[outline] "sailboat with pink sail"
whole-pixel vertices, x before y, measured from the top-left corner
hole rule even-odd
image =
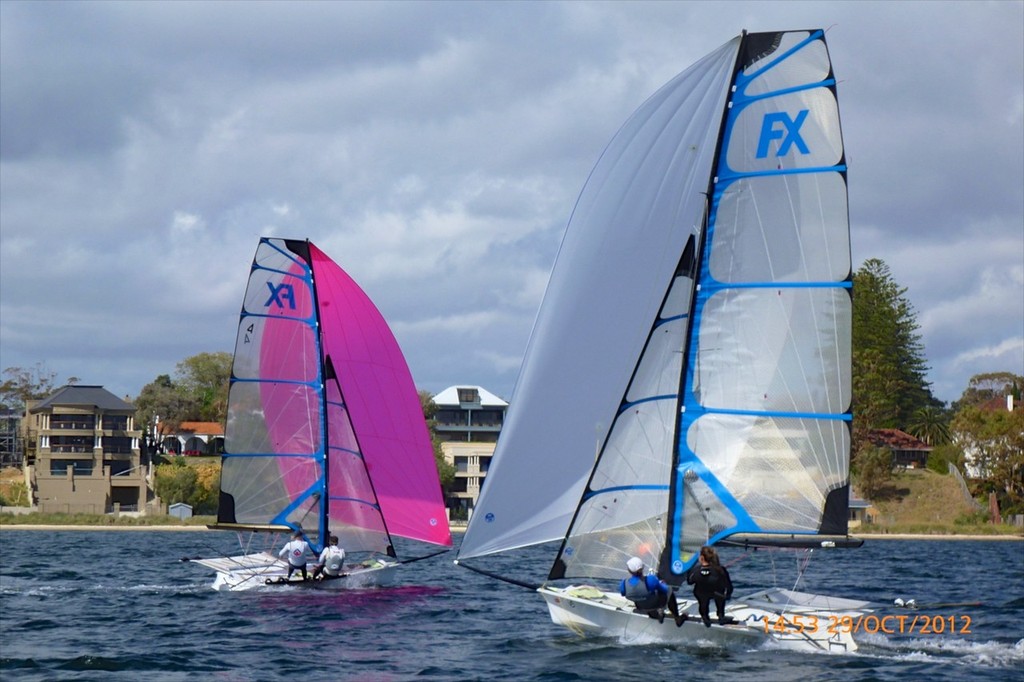
[[[392,538],[396,537],[448,548],[452,543],[432,446],[415,385],[398,343],[378,309],[353,279],[310,241],[261,238],[253,261],[239,321],[229,394],[216,528],[238,532],[241,555],[190,560],[217,571],[213,589],[235,591],[267,586],[296,585],[336,589],[385,585],[392,580],[399,566],[434,554],[399,561]],[[333,534],[347,555],[340,574],[323,580],[286,579],[288,565],[277,555],[275,543],[299,530],[314,554],[320,554]]]

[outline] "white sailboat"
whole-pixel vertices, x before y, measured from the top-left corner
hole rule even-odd
[[[682,586],[701,546],[733,544],[820,547],[861,544],[847,536],[851,426],[851,267],[845,164],[834,78],[822,30],[745,34],[738,36],[673,79],[638,109],[607,146],[579,197],[551,275],[499,443],[456,563],[501,578],[465,560],[549,542],[561,542],[546,582],[538,587],[554,621],[578,632],[634,640],[748,645],[766,640],[819,650],[850,651],[857,648],[844,619],[868,610],[869,603],[774,588],[736,597],[726,609],[732,624],[651,620],[602,581],[618,583],[631,556],[638,556],[673,588]],[[693,599],[679,600],[684,612],[697,613]]]
[[[432,446],[413,379],[399,347],[385,320],[363,290],[327,255],[309,241],[262,238],[257,246],[241,311],[231,376],[225,444],[221,473],[217,528],[238,531],[243,550],[240,555],[190,559],[215,571],[214,590],[237,591],[276,585],[338,589],[384,585],[392,580],[399,565],[419,559],[397,560],[392,535],[447,548],[452,544]],[[271,543],[300,529],[313,552],[321,553],[331,535],[337,535],[348,560],[341,575],[320,581],[287,580],[288,567]],[[255,547],[261,533],[269,547]]]

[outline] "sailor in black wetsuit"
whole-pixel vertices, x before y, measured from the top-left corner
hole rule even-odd
[[[705,546],[701,548],[698,563],[693,566],[687,576],[687,583],[694,585],[693,593],[698,602],[698,609],[705,626],[710,627],[711,623],[709,613],[710,600],[714,597],[719,624],[727,623],[725,615],[725,603],[732,596],[733,586],[729,574],[725,567],[720,564],[716,551],[712,547]]]

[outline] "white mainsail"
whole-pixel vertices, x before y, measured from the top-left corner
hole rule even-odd
[[[705,210],[707,185],[717,143],[718,131],[739,42],[737,37],[696,64],[659,90],[626,122],[604,152],[584,188],[569,223],[539,314],[492,464],[460,550],[461,559],[563,538],[594,466],[596,451],[604,442],[652,326],[686,242],[700,227]],[[651,429],[672,432],[673,411],[656,419]]]

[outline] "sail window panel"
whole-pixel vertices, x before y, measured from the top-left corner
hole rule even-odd
[[[321,419],[318,396],[313,387],[307,385],[269,382],[235,382],[231,385],[225,439],[225,452],[232,454],[310,454],[321,450]]]
[[[846,412],[851,401],[851,300],[846,290],[838,287],[821,288],[740,288],[715,292],[703,307],[698,334],[695,395],[704,407],[772,412],[803,412],[838,414]]]
[[[660,317],[665,319],[689,315],[692,295],[693,281],[692,277],[686,276],[679,276],[674,278],[673,282],[661,312]]]
[[[748,177],[734,182],[722,194],[716,211],[709,255],[710,274],[718,281],[732,283],[755,282],[844,281],[849,275],[851,267],[846,184],[842,175],[836,172]]]
[[[801,83],[814,83],[822,81],[829,75],[831,67],[826,45],[823,40],[814,40],[801,47],[796,53],[786,56],[787,52],[811,36],[808,32],[792,31],[780,34],[779,46],[763,58],[757,60],[743,70],[743,77],[750,79],[743,90],[745,95],[758,95],[777,91]]]
[[[241,524],[254,524],[283,523],[286,519],[278,518],[284,511],[311,488],[319,477],[319,467],[313,457],[261,457],[227,456],[223,459],[221,475],[221,492],[233,498],[234,512],[234,521]],[[296,508],[302,511],[292,513],[287,520],[306,517],[302,526],[307,529],[317,524],[315,512],[307,514],[317,503],[317,499],[311,496]]]
[[[695,420],[686,433],[687,445],[762,531],[804,530],[812,533],[819,528],[827,492],[845,483],[850,431],[842,420],[819,420],[804,418],[773,418],[732,415],[708,414]]]
[[[603,500],[599,497],[593,498],[582,506],[573,532],[568,539],[561,557],[565,565],[565,578],[579,577],[617,579],[623,577],[625,563],[631,556],[639,556],[648,566],[656,566],[664,545],[665,533],[665,494],[648,493],[631,496],[628,501],[619,498],[615,500]],[[628,506],[643,510],[647,517],[626,525],[614,522],[611,517]],[[629,516],[639,516],[634,508]]]
[[[385,552],[390,545],[390,541],[382,520],[379,509],[363,500],[331,497],[329,504],[329,515],[330,531],[339,536],[343,549],[347,552]]]
[[[677,414],[675,398],[638,403],[619,415],[609,436],[593,474],[589,488],[593,491],[655,485],[667,486],[670,474],[674,424]]]
[[[653,331],[639,363],[627,393],[627,401],[631,403],[657,396],[677,395],[682,359],[682,349],[686,326],[686,319],[676,319],[656,326]]]
[[[280,272],[294,271],[299,268],[305,268],[304,261],[296,254],[288,249],[283,239],[263,238],[258,245],[253,264],[253,266]]]
[[[318,354],[314,328],[305,322],[287,319],[274,319],[255,316],[243,316],[239,324],[232,370],[235,377],[241,379],[257,378],[275,380],[312,381],[317,379],[319,372]]]
[[[726,158],[729,169],[739,173],[836,166],[842,158],[843,150],[836,97],[828,87],[817,87],[744,103],[732,123],[726,147]]]
[[[351,451],[332,448],[329,453],[329,496],[363,501],[375,506],[375,496],[362,457],[357,453]]]
[[[243,313],[261,315],[268,315],[298,319],[312,319],[314,314],[312,290],[305,269],[296,265],[294,273],[286,274],[260,269],[256,269],[251,272],[243,301]]]

